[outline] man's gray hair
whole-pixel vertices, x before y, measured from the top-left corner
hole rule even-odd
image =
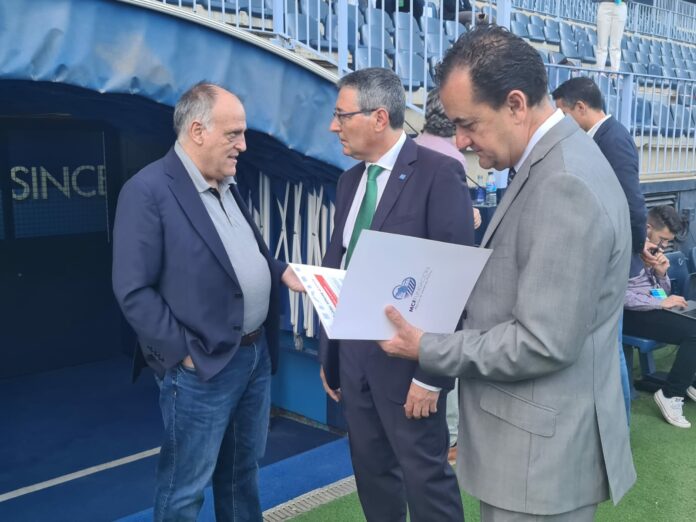
[[[454,136],[456,132],[456,127],[446,116],[440,97],[439,88],[435,87],[428,94],[426,103],[425,122],[422,132],[426,132],[430,134],[446,138]]]
[[[338,85],[339,90],[345,87],[356,89],[358,105],[361,110],[384,108],[389,114],[390,125],[392,129],[401,129],[404,123],[406,103],[404,90],[401,81],[397,75],[390,69],[374,67],[363,69],[350,73],[339,80]]]
[[[212,82],[202,81],[193,86],[184,93],[177,102],[175,106],[173,120],[174,131],[178,137],[186,133],[194,121],[199,121],[206,129],[210,128],[212,116],[212,109],[218,94],[217,89],[222,88]]]

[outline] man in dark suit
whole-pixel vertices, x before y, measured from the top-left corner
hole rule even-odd
[[[406,521],[406,504],[412,521],[462,521],[463,513],[457,482],[447,461],[448,433],[445,414],[446,391],[453,387],[453,379],[436,377],[421,370],[416,363],[388,358],[373,341],[330,341],[322,334],[320,353],[324,388],[335,401],[341,400],[348,427],[352,459],[360,501],[368,521]],[[361,230],[369,229],[461,244],[473,244],[472,208],[461,163],[449,157],[417,145],[403,131],[405,100],[403,88],[397,75],[388,69],[370,68],[351,73],[340,80],[338,97],[330,129],[338,135],[345,154],[361,162],[342,174],[338,181],[333,234],[324,259],[324,266],[336,268],[347,266]]]
[[[646,211],[644,198],[640,189],[639,172],[639,160],[636,145],[628,130],[612,116],[604,113],[603,100],[600,89],[593,80],[587,77],[576,77],[565,82],[552,92],[552,96],[558,108],[575,119],[579,126],[592,137],[610,164],[616,175],[626,196],[629,208],[632,238],[632,252],[637,255],[642,253],[646,235]],[[641,262],[637,270],[642,268]]]
[[[629,277],[636,277],[644,266],[640,256],[643,250],[646,236],[646,222],[647,216],[644,198],[640,189],[639,172],[639,160],[635,142],[626,128],[612,116],[604,113],[602,93],[593,80],[587,77],[575,77],[561,84],[552,94],[557,106],[566,114],[570,115],[587,134],[592,137],[611,166],[618,179],[628,202],[631,227],[632,245],[631,267]],[[619,351],[621,362],[620,367],[625,406],[629,420],[631,396],[629,375],[622,344],[622,327],[619,331]]]
[[[154,370],[158,382],[165,434],[158,462],[154,514],[154,520],[195,521],[203,501],[203,488],[212,480],[217,521],[262,521],[257,482],[257,462],[265,450],[270,404],[270,375],[276,369],[278,345],[278,284],[280,279],[299,291],[301,286],[288,267],[272,258],[238,192],[234,177],[239,154],[246,150],[244,135],[246,124],[243,105],[232,93],[209,83],[199,83],[182,95],[174,110],[175,146],[161,159],[145,167],[125,184],[119,197],[114,230],[113,288],[121,309],[137,335],[142,352],[136,349],[135,371],[146,363]]]

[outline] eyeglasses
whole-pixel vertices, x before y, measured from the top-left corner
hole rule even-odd
[[[358,114],[369,114],[379,109],[375,108],[373,109],[366,109],[350,112],[340,112],[335,110],[333,113],[333,118],[337,120],[342,125],[345,121],[345,120],[350,118]]]

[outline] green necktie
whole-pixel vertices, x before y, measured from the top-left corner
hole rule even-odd
[[[356,218],[351,237],[347,250],[345,267],[347,268],[354,249],[360,235],[363,229],[369,229],[375,212],[378,192],[377,183],[377,178],[384,169],[378,165],[374,164],[368,167],[366,189]]]

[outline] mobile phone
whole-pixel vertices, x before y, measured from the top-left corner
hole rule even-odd
[[[662,250],[660,248],[659,246],[657,247],[655,247],[648,250],[649,253],[654,256],[655,255]]]

